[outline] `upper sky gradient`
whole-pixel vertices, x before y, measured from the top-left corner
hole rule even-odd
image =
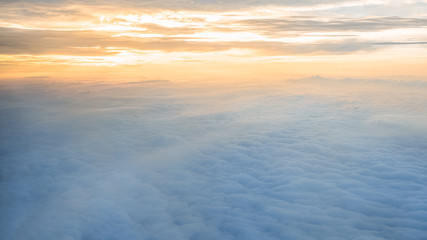
[[[334,77],[387,77],[410,76],[421,78],[427,77],[427,39],[427,1],[360,0],[350,1],[310,1],[210,1],[206,0],[150,1],[3,1],[0,8],[0,69],[2,79],[40,76],[73,77],[77,78],[99,76],[107,78],[134,78],[182,80],[227,78],[232,79],[279,79],[288,77],[313,75],[317,74]]]

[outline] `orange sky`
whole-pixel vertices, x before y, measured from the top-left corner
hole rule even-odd
[[[214,1],[194,1],[190,4],[184,0],[172,4],[164,1],[118,1],[85,3],[81,1],[7,1],[1,6],[0,23],[0,76],[3,80],[42,76],[59,79],[72,78],[77,79],[98,78],[112,80],[158,79],[179,80],[204,80],[227,79],[262,80],[319,75],[333,77],[394,78],[409,76],[422,80],[427,74],[427,1],[318,1],[315,5],[310,1],[231,1],[225,4]]]

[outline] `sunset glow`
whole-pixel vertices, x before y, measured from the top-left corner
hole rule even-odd
[[[427,235],[427,0],[70,0],[1,0],[0,5],[0,240],[352,240],[425,240]]]
[[[150,78],[160,74],[147,66],[151,64],[160,65],[172,72],[167,78],[178,80],[174,68],[204,68],[209,61],[216,74],[220,74],[223,66],[234,64],[234,70],[243,80],[250,75],[266,74],[261,68],[248,66],[260,64],[275,72],[275,79],[297,76],[307,76],[319,74],[335,77],[343,77],[337,69],[340,65],[349,71],[357,72],[364,77],[388,77],[396,75],[407,75],[406,68],[427,63],[427,24],[425,6],[421,1],[404,2],[398,1],[350,1],[346,2],[320,4],[312,6],[279,4],[259,5],[208,5],[197,4],[187,9],[179,2],[171,6],[139,4],[120,6],[113,2],[101,7],[94,3],[75,2],[27,4],[11,2],[3,5],[0,17],[1,35],[3,44],[0,48],[1,69],[3,77],[8,78],[37,76],[44,73],[32,69],[50,65],[48,75],[60,77],[70,77],[69,73],[62,72],[64,67],[93,66],[100,73],[120,72],[124,68],[135,68],[132,72],[140,77]],[[378,69],[382,74],[371,73],[370,67],[372,61],[382,63]],[[427,76],[425,68],[412,72],[415,77]],[[321,71],[316,68],[320,59],[327,60]],[[304,71],[293,70],[295,65],[305,64]],[[214,78],[215,76],[204,75],[199,78]],[[138,72],[139,66],[145,70]]]

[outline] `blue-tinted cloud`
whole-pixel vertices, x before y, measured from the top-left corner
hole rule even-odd
[[[311,78],[269,86],[238,85],[218,87],[193,86],[162,81],[154,81],[125,84],[97,84],[41,83],[35,80],[27,84],[3,84],[0,96],[1,126],[1,239],[280,239],[424,239],[427,227],[427,178],[425,160],[427,156],[426,134],[427,100],[425,96],[426,83],[409,83]]]

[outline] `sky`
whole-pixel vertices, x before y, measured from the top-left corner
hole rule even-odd
[[[0,239],[27,240],[141,240],[147,239],[208,240],[315,240],[424,240],[427,233],[427,1],[413,0],[291,1],[237,0],[177,0],[173,1],[137,0],[109,1],[0,0]]]
[[[83,79],[93,77],[119,81],[161,79],[180,81],[195,80],[246,80],[277,79],[318,75],[337,78],[348,77],[349,71],[353,77],[370,78],[398,78],[402,76],[423,79],[427,74],[425,66],[427,62],[427,0],[407,0],[403,1],[385,0],[319,1],[306,0],[298,1],[210,1],[206,0],[188,1],[136,1],[132,0],[116,1],[3,1],[0,8],[0,68],[2,79],[48,76],[56,79],[63,78]]]

